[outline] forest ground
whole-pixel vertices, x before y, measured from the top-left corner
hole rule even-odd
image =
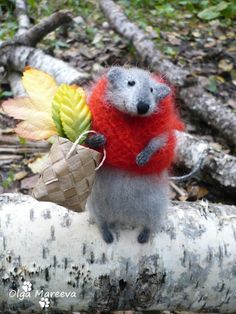
[[[236,41],[235,36],[236,18],[236,5],[230,1],[195,1],[183,0],[178,2],[174,1],[158,1],[158,5],[155,1],[122,0],[118,1],[129,18],[146,31],[159,49],[175,64],[183,66],[190,70],[192,76],[199,77],[205,89],[221,100],[227,106],[236,113]],[[87,89],[100,76],[104,69],[112,65],[132,65],[148,68],[148,64],[143,64],[132,45],[112,30],[95,0],[85,1],[70,0],[66,1],[41,1],[28,0],[30,21],[35,24],[45,17],[60,9],[70,9],[76,17],[74,25],[65,26],[49,34],[38,46],[47,53],[65,61],[71,64],[75,68],[82,69],[90,75],[91,79]],[[24,139],[18,140],[14,133],[15,122],[4,114],[0,106],[0,177],[1,183],[0,192],[20,192],[29,194],[38,177],[37,172],[48,149],[47,145],[30,147]],[[203,181],[200,175],[182,183],[172,183],[172,199],[192,201],[206,199],[213,202],[235,203],[234,196],[226,194],[213,185]],[[236,155],[236,148],[227,144],[219,135],[217,131],[213,131],[208,125],[197,118],[181,107],[181,103],[177,98],[177,106],[186,125],[186,131],[192,134],[199,135],[213,145],[216,150]],[[5,40],[13,37],[17,29],[17,23],[14,13],[14,6],[11,2],[1,0],[0,5],[0,40]],[[9,84],[7,83],[5,69],[0,67],[0,102],[12,96]],[[183,173],[182,169],[173,168],[172,173],[176,174]]]

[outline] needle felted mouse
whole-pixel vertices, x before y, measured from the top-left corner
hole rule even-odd
[[[86,143],[94,148],[104,144],[106,151],[106,160],[102,168],[97,172],[94,185],[88,203],[90,214],[98,225],[104,240],[108,243],[113,242],[112,226],[139,227],[138,243],[143,243],[147,242],[151,233],[157,232],[160,228],[166,214],[169,201],[168,169],[173,161],[176,140],[173,131],[183,129],[183,124],[177,116],[172,91],[162,78],[141,69],[135,68],[112,67],[101,77],[92,90],[89,100],[89,104],[92,115],[92,129],[100,134],[89,138]]]

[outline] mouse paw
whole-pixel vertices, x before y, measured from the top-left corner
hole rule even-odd
[[[144,228],[140,233],[138,236],[138,242],[141,244],[148,242],[150,235],[150,230],[148,228]]]
[[[105,242],[108,244],[112,243],[114,239],[113,236],[108,227],[107,224],[104,224],[102,227],[102,236]]]
[[[139,166],[143,166],[149,161],[149,157],[147,153],[144,151],[143,151],[137,155],[136,160],[136,164]]]
[[[105,145],[106,141],[106,139],[104,135],[99,133],[94,135],[93,135],[86,139],[85,142],[86,144],[92,148],[98,148],[104,145]]]

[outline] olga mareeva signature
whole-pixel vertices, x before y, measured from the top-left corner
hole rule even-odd
[[[32,285],[32,283],[28,281],[24,281],[23,286],[22,284],[22,289],[14,290],[10,290],[9,293],[9,297],[13,298],[14,297],[15,297],[20,300],[29,299],[33,297],[35,298],[39,298],[39,305],[44,309],[50,307],[50,299],[55,298],[76,298],[77,296],[75,291],[71,291],[67,292],[63,291],[46,291],[42,289],[40,291],[39,289],[33,290]]]

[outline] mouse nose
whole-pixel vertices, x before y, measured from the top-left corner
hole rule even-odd
[[[148,111],[150,107],[150,105],[142,101],[139,101],[137,105],[137,108],[138,114],[143,115],[141,114],[146,114]]]

